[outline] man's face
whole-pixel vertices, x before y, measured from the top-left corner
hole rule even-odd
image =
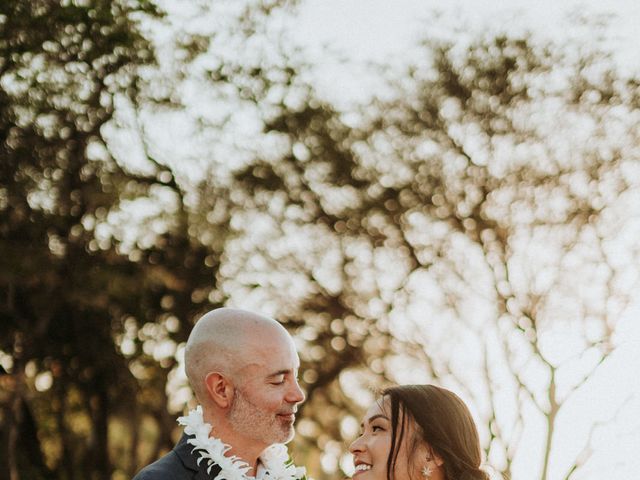
[[[285,443],[291,440],[294,434],[293,427],[297,405],[304,400],[304,395],[299,386],[297,379],[299,360],[291,338],[283,332],[277,331],[262,332],[251,344],[252,348],[247,352],[248,364],[238,376],[235,387],[233,400],[228,419],[236,433],[241,435],[262,448],[277,443]]]

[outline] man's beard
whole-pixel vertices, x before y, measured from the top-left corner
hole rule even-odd
[[[274,413],[267,412],[250,401],[248,398],[240,389],[236,388],[234,397],[229,414],[228,418],[235,431],[241,435],[269,445],[276,443],[285,443],[291,440],[294,434],[293,424],[285,421],[279,417]]]

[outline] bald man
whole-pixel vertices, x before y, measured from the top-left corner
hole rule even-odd
[[[297,405],[305,399],[297,381],[299,360],[292,338],[278,321],[247,311],[227,308],[221,308],[209,312],[199,319],[188,338],[185,354],[185,366],[189,382],[202,409],[202,420],[213,427],[209,435],[232,447],[223,454],[229,458],[235,456],[249,466],[244,476],[256,476],[262,469],[260,454],[270,445],[289,442],[294,436],[293,427]],[[133,480],[216,479],[222,468],[214,462],[207,474],[208,461],[197,461],[202,452],[193,448],[201,439],[187,427],[180,441],[171,452],[142,470]],[[229,473],[223,470],[222,477]]]

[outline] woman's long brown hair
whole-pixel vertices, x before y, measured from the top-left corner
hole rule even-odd
[[[434,453],[442,458],[446,480],[489,480],[488,475],[480,469],[481,461],[481,450],[477,429],[467,406],[457,395],[446,389],[432,385],[403,385],[387,388],[382,393],[384,399],[389,398],[392,428],[391,446],[387,462],[387,480],[393,480],[393,474],[401,444],[410,441],[408,445],[410,456],[420,440],[425,441]],[[407,427],[409,421],[414,421],[417,427],[414,438],[408,438]]]

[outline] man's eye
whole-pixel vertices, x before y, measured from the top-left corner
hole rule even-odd
[[[274,379],[271,383],[273,385],[280,385],[284,384],[285,380],[283,376],[282,378],[278,378]]]

